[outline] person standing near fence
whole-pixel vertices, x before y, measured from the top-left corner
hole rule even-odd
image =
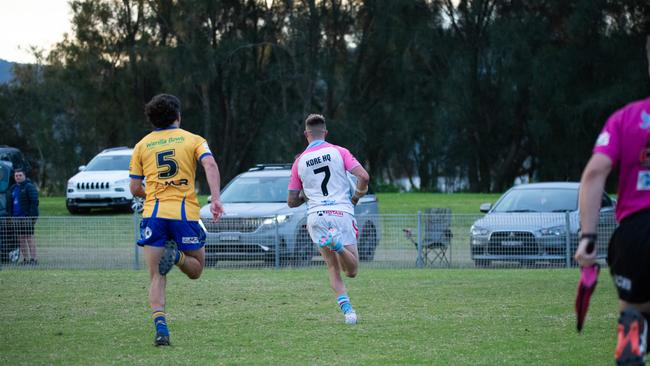
[[[582,174],[580,194],[580,208],[581,238],[574,258],[582,266],[589,266],[595,264],[597,249],[588,253],[587,246],[595,243],[601,197],[607,177],[614,167],[618,167],[618,199],[616,207],[616,217],[619,225],[610,239],[607,260],[619,297],[618,341],[615,351],[617,365],[640,365],[645,364],[646,343],[650,313],[650,233],[650,97],[629,104],[611,115],[597,139],[592,155]],[[650,66],[650,35],[646,42],[647,59]]]
[[[15,184],[12,185],[7,192],[7,200],[8,212],[12,216],[13,228],[13,233],[20,246],[20,252],[23,258],[22,265],[37,265],[38,263],[35,238],[34,233],[35,224],[39,215],[39,198],[38,191],[34,184],[26,176],[25,172],[21,167],[14,169],[14,176]]]
[[[165,302],[166,274],[176,265],[189,279],[198,279],[204,267],[205,259],[204,241],[206,236],[199,222],[199,205],[195,190],[195,178],[197,163],[201,163],[205,171],[211,194],[210,210],[216,222],[224,212],[220,200],[220,173],[216,162],[205,139],[180,128],[181,116],[181,103],[175,96],[167,94],[155,95],[145,106],[145,113],[149,122],[154,126],[154,130],[136,144],[130,164],[130,190],[134,196],[145,198],[143,217],[141,224],[141,238],[137,244],[144,247],[144,256],[150,274],[149,302],[156,332],[154,343],[157,347],[170,345],[170,340],[165,311]],[[143,188],[143,179],[147,187]]]
[[[345,148],[325,142],[327,131],[324,117],[313,113],[306,118],[304,135],[309,144],[306,150],[297,157],[292,167],[287,203],[291,207],[297,207],[307,201],[308,207],[307,229],[313,242],[317,244],[327,266],[331,287],[337,296],[337,301],[347,324],[357,324],[357,315],[351,304],[346,288],[341,276],[341,270],[351,279],[357,275],[359,260],[357,245],[358,231],[354,215],[354,207],[368,190],[369,175],[353,155]],[[347,171],[357,177],[355,192],[351,195]]]

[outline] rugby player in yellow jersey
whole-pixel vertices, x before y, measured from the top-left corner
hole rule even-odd
[[[156,329],[155,346],[170,345],[169,334],[164,312],[165,302],[166,275],[175,265],[191,279],[198,279],[203,271],[205,254],[204,248],[205,234],[199,223],[199,205],[195,190],[195,178],[197,163],[200,162],[204,168],[212,196],[210,210],[216,222],[224,212],[220,200],[220,176],[217,164],[213,157],[205,139],[179,128],[181,119],[180,110],[180,101],[173,95],[161,94],[154,97],[145,106],[145,114],[155,129],[135,145],[130,165],[130,189],[133,195],[146,198],[141,226],[141,238],[137,244],[144,247],[144,255],[150,277],[149,300]],[[142,184],[144,179],[146,183],[146,189]]]

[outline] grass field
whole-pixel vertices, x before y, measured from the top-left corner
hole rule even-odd
[[[169,275],[167,308],[173,346],[169,348],[152,347],[153,328],[146,302],[147,275],[145,271],[0,271],[0,365],[78,365],[111,364],[151,365],[172,364],[195,365],[233,364],[272,365],[389,365],[406,364],[435,365],[612,365],[615,341],[616,297],[610,280],[604,274],[593,300],[584,334],[576,334],[573,307],[577,270],[361,270],[359,277],[348,281],[349,291],[361,322],[355,326],[344,325],[328,285],[325,271],[321,268],[298,270],[207,270],[199,281],[189,281],[176,270]]]
[[[377,195],[381,214],[414,214],[418,211],[423,211],[427,208],[436,207],[442,207],[451,208],[454,214],[479,214],[479,204],[487,202],[494,203],[501,194],[482,194],[460,193],[453,194],[433,193],[381,193]],[[66,216],[70,215],[67,210],[65,204],[65,197],[61,196],[56,196],[52,197],[40,197],[40,214],[43,216]],[[120,214],[110,210],[95,210],[92,215],[102,216]],[[199,196],[200,205],[207,204],[207,196]]]

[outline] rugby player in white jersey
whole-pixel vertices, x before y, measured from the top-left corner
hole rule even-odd
[[[308,207],[307,229],[313,242],[317,244],[327,266],[331,286],[337,297],[337,301],[347,324],[357,324],[357,315],[352,306],[344,283],[341,276],[341,270],[351,279],[357,275],[359,260],[357,245],[358,231],[353,208],[368,190],[369,175],[353,155],[345,148],[325,142],[327,131],[324,117],[313,113],[306,118],[304,134],[309,144],[306,150],[298,156],[293,165],[288,190],[288,205],[295,208],[307,201]],[[347,171],[356,176],[357,181],[353,193]]]

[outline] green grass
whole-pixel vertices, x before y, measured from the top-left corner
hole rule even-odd
[[[584,334],[576,335],[573,302],[578,270],[362,270],[356,279],[346,281],[361,322],[352,328],[343,324],[323,268],[299,270],[207,270],[199,281],[189,281],[176,270],[169,275],[167,304],[173,347],[153,348],[153,328],[146,299],[148,279],[146,271],[29,271],[7,270],[0,272],[0,350],[0,364],[23,365],[74,365],[107,364],[156,365],[167,364],[202,365],[228,364],[267,365],[388,365],[404,364],[439,365],[612,365],[615,342],[616,298],[612,284],[604,275],[593,300]]]
[[[451,208],[453,214],[479,214],[479,205],[486,202],[494,203],[499,198],[500,194],[482,194],[460,193],[451,194],[437,193],[379,193],[377,195],[381,214],[415,214],[419,211],[423,211],[427,208],[436,207],[440,207]],[[55,197],[40,197],[40,214],[43,216],[70,216],[65,205],[65,197],[53,196]],[[102,216],[120,214],[110,210],[94,210],[92,215]],[[200,204],[203,205],[207,203],[207,196],[203,195],[199,197]]]
[[[451,208],[453,214],[480,214],[479,208],[480,204],[488,202],[494,204],[501,194],[485,194],[463,193],[446,194],[444,193],[379,193],[377,195],[381,214],[415,214],[419,211],[423,212],[427,208],[437,207],[444,208]]]

